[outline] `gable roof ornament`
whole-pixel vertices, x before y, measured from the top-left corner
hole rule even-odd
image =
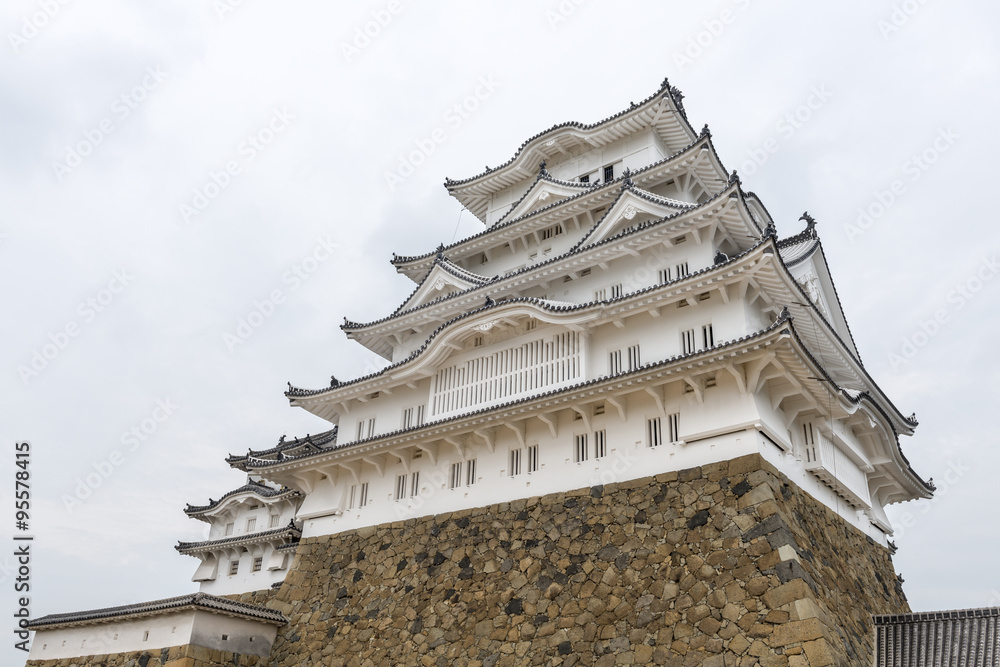
[[[806,210],[799,219],[801,222],[802,220],[806,221],[806,228],[804,232],[813,238],[816,238],[817,236],[815,229],[817,223],[813,216],[811,216]]]
[[[536,180],[549,176],[546,167],[546,160],[542,160],[539,164],[539,171],[536,177]]]
[[[632,187],[634,184],[631,177],[632,173],[628,167],[626,167],[623,173],[623,181],[621,186],[621,190]]]

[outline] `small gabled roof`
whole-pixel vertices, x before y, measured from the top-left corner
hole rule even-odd
[[[524,216],[539,209],[589,190],[595,189],[603,185],[599,180],[592,183],[584,183],[560,180],[551,176],[546,169],[544,160],[539,167],[539,172],[534,182],[526,191],[492,227],[501,226],[507,222]]]
[[[176,597],[128,605],[76,612],[48,615],[29,621],[28,629],[35,631],[125,620],[138,617],[166,614],[189,610],[202,610],[282,626],[289,622],[280,612],[263,607],[203,593],[195,593]]]
[[[689,203],[658,195],[636,187],[626,171],[619,195],[607,210],[573,247],[570,252],[598,242],[610,236],[621,220],[630,220],[640,213],[644,213],[658,220],[668,218],[678,213],[696,208],[698,204]]]
[[[496,280],[498,276],[486,277],[469,271],[449,260],[439,248],[435,261],[422,279],[403,303],[393,311],[392,316],[425,304],[430,303],[445,297],[452,292],[435,296],[435,292],[441,292],[450,286],[460,292],[475,287],[481,286]],[[350,321],[346,319],[341,328],[346,331],[363,327],[364,324]]]
[[[674,148],[688,144],[697,137],[686,116],[683,106],[683,94],[665,78],[659,89],[646,99],[596,123],[588,124],[569,122],[558,124],[526,140],[509,160],[495,168],[487,168],[476,176],[459,180],[446,179],[444,187],[484,223],[491,195],[530,177],[538,163],[563,151],[583,146],[593,148],[608,144],[652,127],[664,138],[667,145]]]
[[[271,500],[284,497],[292,498],[301,496],[300,492],[287,488],[275,489],[264,484],[249,479],[245,485],[227,493],[217,500],[210,499],[208,504],[199,506],[188,504],[184,511],[190,516],[201,519],[202,515],[219,507],[229,500],[242,495],[254,496],[263,500]]]

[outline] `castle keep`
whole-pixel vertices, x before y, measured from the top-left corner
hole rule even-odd
[[[392,257],[392,265],[415,286],[393,312],[371,322],[344,321],[345,335],[386,359],[384,369],[313,390],[288,385],[289,402],[317,416],[318,432],[229,457],[228,464],[249,474],[246,486],[186,511],[211,526],[208,540],[176,547],[195,559],[200,593],[151,603],[36,619],[30,665],[530,665],[867,665],[874,654],[872,618],[909,612],[893,567],[887,505],[931,496],[934,488],[911,469],[898,442],[918,425],[894,405],[864,368],[844,315],[813,217],[804,213],[796,234],[783,238],[761,200],[724,168],[708,128],[693,129],[678,90],[665,81],[653,95],[598,123],[557,125],[525,141],[506,163],[444,187],[484,225],[479,233],[422,254]]]

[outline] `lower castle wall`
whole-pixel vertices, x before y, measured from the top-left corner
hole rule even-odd
[[[284,585],[268,605],[290,617],[291,624],[280,631],[270,658],[275,667],[310,665],[452,665],[472,667],[506,667],[512,665],[609,665],[624,664],[779,666],[871,665],[872,650],[871,615],[908,611],[887,551],[797,487],[756,454],[726,462],[635,480],[303,540]]]
[[[871,615],[909,611],[887,552],[789,481],[757,454],[728,461],[641,479],[302,540],[283,587],[240,597],[282,611],[292,622],[280,630],[268,660],[229,655],[151,657],[146,664],[119,659],[28,663],[34,665],[129,667],[251,665],[275,667],[417,665],[473,667],[506,667],[516,665],[667,665],[824,667],[828,665],[870,665],[873,656]]]

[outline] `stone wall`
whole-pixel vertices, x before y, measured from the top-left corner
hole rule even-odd
[[[623,664],[781,666],[870,665],[872,652],[871,615],[908,611],[888,553],[795,486],[755,454],[723,463],[626,482],[395,523],[302,541],[285,583],[268,605],[288,615],[292,623],[278,634],[269,662],[276,667],[410,665],[507,667],[513,665],[614,665]]]
[[[223,666],[242,667],[262,667],[269,664],[267,659],[254,656],[246,656],[188,645],[147,651],[90,656],[83,658],[69,658],[60,660],[30,661],[26,663],[26,667],[219,667]]]
[[[887,552],[795,486],[755,454],[722,463],[625,482],[303,540],[282,588],[241,598],[282,611],[292,623],[280,630],[269,659],[259,663],[270,667],[410,665],[476,667],[506,667],[516,665],[670,665],[820,667],[828,665],[870,665],[873,653],[871,615],[909,611]],[[255,657],[169,655],[148,660],[151,666],[257,665]],[[132,655],[132,663],[118,659],[41,663],[37,665],[145,667]]]

